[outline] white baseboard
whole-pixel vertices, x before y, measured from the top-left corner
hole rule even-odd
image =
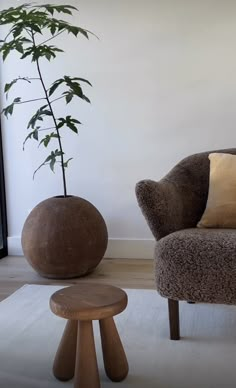
[[[112,258],[143,259],[153,259],[154,255],[154,251],[155,241],[151,239],[109,239],[108,243],[108,247],[104,257],[108,258]]]
[[[21,243],[21,237],[17,236],[12,236],[14,237],[8,237],[7,241],[8,243],[8,255],[11,256],[23,256],[23,253]]]
[[[154,249],[155,241],[152,239],[109,239],[108,246],[107,250],[105,254],[105,258],[114,258],[147,259],[152,259],[154,255]],[[18,236],[14,236],[12,237],[8,237],[8,254],[11,256],[23,256],[23,253],[21,243],[21,238]]]

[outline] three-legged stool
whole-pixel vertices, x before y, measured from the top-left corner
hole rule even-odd
[[[53,373],[57,379],[65,381],[74,378],[74,388],[100,388],[100,382],[95,347],[92,322],[94,320],[99,320],[102,347],[105,370],[108,377],[113,381],[121,381],[128,375],[128,365],[125,353],[114,321],[113,316],[123,311],[127,305],[127,296],[125,292],[119,288],[108,285],[81,283],[82,284],[64,288],[56,292],[51,296],[50,303],[51,310],[57,315],[68,320],[54,360]]]

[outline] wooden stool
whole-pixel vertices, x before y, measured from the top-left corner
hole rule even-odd
[[[53,371],[55,377],[60,380],[65,381],[72,379],[75,375],[74,388],[100,388],[100,383],[95,347],[92,322],[94,320],[99,320],[104,364],[107,376],[113,381],[122,381],[128,375],[128,365],[125,353],[114,321],[113,316],[123,311],[127,305],[127,296],[125,292],[119,288],[108,285],[92,284],[80,283],[82,284],[64,288],[54,293],[50,299],[50,307],[53,313],[61,317],[68,319],[64,332],[54,360]]]

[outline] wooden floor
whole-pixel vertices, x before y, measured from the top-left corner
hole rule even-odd
[[[8,256],[0,261],[0,301],[4,299],[25,284],[56,284],[61,285],[76,284],[80,282],[91,282],[105,283],[125,288],[155,289],[153,266],[153,260],[129,259],[104,259],[93,273],[85,277],[67,280],[53,280],[40,277],[30,266],[24,257],[18,257]]]

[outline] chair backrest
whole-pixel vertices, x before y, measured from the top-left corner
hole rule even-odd
[[[210,162],[208,158],[209,153],[215,152],[236,154],[236,148],[232,149],[228,149],[209,151],[196,154],[187,157],[181,161],[165,176],[158,182],[149,179],[138,182],[136,186],[136,194],[139,205],[144,216],[156,240],[158,240],[173,232],[183,229],[195,227],[200,219],[205,209],[208,195],[209,179],[209,170]]]
[[[184,218],[185,220],[185,227],[194,227],[203,213],[205,209],[208,195],[210,162],[208,158],[209,154],[214,152],[236,154],[236,147],[231,149],[225,149],[210,151],[194,154],[185,158],[178,163],[163,179],[178,185],[178,190],[182,190],[182,196],[186,199],[183,211],[185,214]],[[193,208],[191,201],[195,202]]]

